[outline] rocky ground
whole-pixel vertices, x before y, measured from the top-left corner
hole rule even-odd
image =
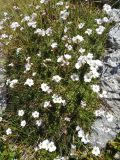
[[[90,139],[92,144],[95,145],[100,146],[98,147],[103,148],[105,147],[107,142],[110,140],[114,139],[116,136],[120,131],[120,10],[118,9],[113,9],[109,14],[109,15],[116,23],[116,25],[112,28],[111,29],[108,36],[108,40],[106,46],[106,50],[105,55],[103,59],[103,63],[104,63],[101,76],[101,88],[106,91],[107,91],[107,97],[103,99],[104,104],[105,105],[100,108],[100,114],[94,123],[92,127]],[[106,114],[107,115],[111,116],[109,120],[106,118]]]

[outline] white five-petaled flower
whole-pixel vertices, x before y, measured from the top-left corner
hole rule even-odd
[[[85,51],[85,49],[81,48],[79,50],[80,53],[84,53]]]
[[[45,101],[44,104],[44,108],[51,107],[50,101]]]
[[[41,5],[42,4],[45,4],[49,2],[49,0],[40,0]]]
[[[49,93],[52,91],[49,86],[45,83],[42,83],[41,86],[42,91]]]
[[[80,23],[78,26],[79,29],[82,29],[84,27],[85,23]]]
[[[12,134],[12,131],[9,127],[6,131],[7,136],[8,135]]]
[[[98,26],[100,27],[96,28],[96,31],[98,35],[101,35],[105,29],[105,27],[103,26]]]
[[[39,128],[42,124],[42,120],[40,119],[41,120],[36,120],[36,124]]]
[[[54,152],[56,150],[56,146],[55,146],[54,142],[49,142],[48,147],[48,151],[50,152]]]
[[[71,75],[71,79],[74,81],[79,81],[79,75],[75,73],[74,73]]]
[[[99,85],[91,85],[92,90],[97,93],[101,90],[100,89]]]
[[[73,43],[74,42],[77,43],[84,41],[84,40],[83,36],[78,35],[72,38]]]
[[[52,77],[52,80],[58,83],[60,82],[62,78],[58,75],[56,75]]]
[[[91,35],[92,33],[92,29],[87,29],[85,32],[86,34]]]
[[[13,23],[9,26],[14,30],[16,30],[16,28],[18,28],[20,26],[18,22],[11,22]]]
[[[28,78],[24,84],[24,85],[28,85],[30,87],[34,85],[34,81],[33,80]]]
[[[10,87],[13,88],[14,88],[14,87],[16,83],[17,85],[18,81],[19,80],[15,79],[11,81],[10,82]]]
[[[40,29],[38,28],[34,33],[39,35],[40,36],[45,36],[45,34],[46,34],[44,29]]]
[[[107,98],[108,96],[107,91],[103,90],[101,94],[98,95],[102,98]]]
[[[23,116],[24,115],[24,111],[22,110],[18,110],[18,116]]]
[[[58,44],[55,42],[51,44],[52,49],[57,48]]]
[[[25,127],[26,125],[26,121],[24,120],[22,120],[20,125],[22,126],[20,127]]]
[[[69,13],[66,9],[60,12],[60,17],[62,20],[66,20],[68,18],[69,14]]]
[[[38,118],[39,116],[39,112],[35,111],[33,112],[32,113],[32,117],[34,118]]]
[[[99,147],[95,146],[94,146],[92,151],[92,155],[93,153],[96,157],[97,156],[100,154],[100,150]]]
[[[103,12],[104,11],[107,13],[109,13],[111,10],[112,9],[110,5],[106,4],[104,4],[103,8]]]

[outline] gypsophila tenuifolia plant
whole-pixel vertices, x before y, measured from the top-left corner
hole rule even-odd
[[[108,31],[112,21],[106,14],[111,8],[109,5],[105,5],[102,10],[95,8],[91,3],[83,2],[78,4],[71,1],[43,0],[35,1],[9,2],[8,8],[3,13],[0,23],[0,28],[1,34],[0,38],[3,45],[2,51],[6,57],[6,75],[7,97],[7,106],[5,112],[3,112],[0,118],[1,129],[0,134],[4,143],[14,145],[18,148],[20,148],[21,159],[60,160],[66,160],[72,157],[75,159],[96,159],[101,157],[101,152],[98,146],[91,147],[89,144],[89,131],[92,123],[99,114],[103,114],[104,111],[95,110],[100,107],[101,102],[100,98],[107,96],[107,91],[102,91],[99,85],[100,69],[102,65],[101,57],[103,54]],[[109,121],[112,121],[113,116],[109,114],[107,117]]]

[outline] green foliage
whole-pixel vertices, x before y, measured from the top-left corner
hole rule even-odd
[[[41,5],[40,9],[36,10],[35,7],[39,2],[36,0],[34,2],[30,1],[9,1],[6,8],[9,13],[10,18],[5,23],[3,32],[13,36],[8,45],[3,45],[3,50],[6,56],[6,75],[9,80],[18,79],[19,83],[13,88],[7,87],[7,102],[8,102],[6,110],[2,115],[4,120],[1,124],[0,136],[3,137],[7,128],[10,127],[13,133],[6,137],[7,143],[6,140],[2,146],[0,157],[2,159],[9,159],[11,160],[15,158],[17,154],[18,158],[32,160],[33,156],[37,160],[52,160],[59,155],[65,155],[70,156],[71,144],[75,144],[77,147],[76,155],[81,159],[93,160],[102,159],[102,157],[96,158],[90,152],[91,149],[88,145],[88,149],[77,136],[76,127],[79,124],[87,133],[95,119],[94,112],[100,106],[101,102],[97,94],[93,92],[90,86],[95,83],[99,83],[99,80],[92,80],[89,86],[84,81],[84,75],[89,71],[89,67],[87,65],[83,66],[81,70],[76,70],[74,66],[80,54],[78,51],[81,46],[86,49],[85,55],[90,52],[94,54],[94,59],[100,59],[104,52],[105,44],[110,24],[105,24],[106,29],[102,36],[96,34],[95,30],[98,26],[95,22],[95,18],[102,18],[105,16],[103,12],[92,5],[88,3],[72,3],[68,0],[70,6],[69,10],[70,14],[67,21],[73,23],[68,23],[60,19],[60,11],[66,7],[64,6],[56,7],[57,0],[54,0],[45,5]],[[46,29],[51,27],[53,31],[52,35],[47,37],[41,37],[34,33],[35,29],[28,26],[25,22],[21,23],[21,19],[26,15],[31,16],[34,12],[38,15],[36,19],[37,27]],[[73,43],[73,51],[68,51],[65,47],[65,42],[61,40],[64,34],[65,27],[68,27],[68,36],[71,37],[78,35],[83,35],[86,40],[79,45]],[[54,104],[51,99],[51,94],[43,93],[40,87],[41,83],[47,83],[53,89],[54,93],[58,93],[67,100],[66,106],[59,104]],[[42,150],[35,152],[34,149],[38,144],[45,139],[50,139],[55,142],[57,148],[56,152],[50,153],[44,150]],[[66,66],[60,66],[57,62],[57,57],[65,54],[69,54],[73,57],[70,61],[70,65]],[[42,120],[42,126],[38,128],[35,124],[35,119],[30,115],[36,110],[40,113],[40,117]],[[17,22],[25,28],[21,31],[17,28],[14,32],[10,27],[11,22]],[[33,63],[30,71],[24,73],[26,61],[27,57],[31,57],[30,62]],[[80,81],[76,82],[72,81],[70,77],[71,73],[76,73],[79,75]],[[62,77],[62,81],[58,84],[52,81],[53,75],[59,75]],[[35,84],[31,87],[24,85],[27,78],[32,78]],[[46,101],[50,101],[53,107],[44,108],[42,104]],[[58,48],[51,50],[51,42],[58,42]],[[18,110],[23,109],[26,112],[22,118],[18,116]],[[28,124],[23,129],[20,125],[20,123],[24,118]],[[93,30],[93,34],[90,36],[86,35],[85,31],[89,28]],[[85,27],[81,30],[77,29],[78,24],[85,22]],[[13,149],[12,151],[10,143],[14,149],[13,141],[18,148],[17,153]],[[82,100],[86,102],[86,106],[84,109],[81,104]],[[16,54],[16,48],[22,48],[19,54]],[[19,10],[13,10],[14,5],[19,7]],[[3,38],[2,43],[7,44],[8,40],[4,39]],[[70,122],[65,120],[66,116],[70,118]],[[8,66],[13,62],[14,67]],[[34,76],[31,76],[34,72],[38,73]],[[41,52],[41,58],[37,54]],[[45,61],[48,57],[51,61]],[[77,158],[73,156],[71,160]],[[26,151],[26,147],[28,147],[28,151]],[[30,7],[27,6],[31,3]]]

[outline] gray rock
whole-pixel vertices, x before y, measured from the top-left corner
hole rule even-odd
[[[96,120],[93,124],[91,128],[91,133],[89,138],[92,145],[96,145],[100,147],[100,148],[104,148],[106,145],[108,141],[113,140],[120,131],[120,28],[119,24],[117,24],[110,30],[107,43],[107,48],[103,61],[103,69],[101,75],[101,89],[107,91],[107,97],[103,99],[104,105],[99,109],[104,111],[104,114],[99,115]],[[114,17],[115,15],[115,18],[120,19],[120,10],[113,9],[110,16]],[[107,117],[107,114],[111,114],[113,119],[109,120]],[[118,12],[118,17],[116,17],[116,15]]]
[[[4,59],[5,59],[2,53],[2,49],[0,52],[0,116],[5,109],[6,107],[6,93],[5,80],[5,76],[4,63]],[[1,42],[0,44],[0,48],[2,46]]]
[[[116,22],[120,22],[120,10],[118,9],[112,9],[108,14],[109,17],[110,15],[111,20],[115,21]]]
[[[112,28],[109,33],[108,43],[108,47],[112,48],[113,49],[120,49],[120,25],[118,24]]]

